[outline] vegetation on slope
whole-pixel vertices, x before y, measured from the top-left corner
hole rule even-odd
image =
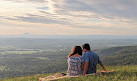
[[[26,76],[30,75],[34,75],[38,73],[42,74],[50,73],[54,73],[63,71],[67,69],[67,55],[69,54],[70,50],[66,49],[68,50],[44,51],[40,52],[31,54],[0,54],[0,78],[15,77]],[[104,64],[110,66],[115,66],[120,65],[118,66],[125,65],[136,65],[137,63],[137,46],[125,46],[121,47],[116,47],[104,49],[97,50],[95,51],[100,57],[103,63]],[[11,49],[9,50],[16,51],[16,49],[15,49]],[[25,50],[24,49],[20,49],[21,52]],[[5,50],[6,51],[7,51],[6,49],[2,50],[1,48],[1,52]],[[31,49],[31,51],[33,50],[37,50],[35,49]],[[36,49],[39,51],[42,51],[40,50]]]
[[[104,55],[102,62],[106,65],[112,65],[110,66],[114,65],[112,66],[123,65],[137,65],[137,46],[127,46],[123,47],[116,47],[105,49],[101,51],[100,52],[100,56],[101,54]]]

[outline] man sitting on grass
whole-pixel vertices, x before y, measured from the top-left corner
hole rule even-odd
[[[84,53],[84,65],[83,70],[84,68],[83,73],[83,75],[96,73],[96,68],[97,64],[100,64],[105,72],[106,70],[100,60],[98,55],[95,53],[91,51],[90,46],[89,44],[85,44],[83,45],[82,45]]]

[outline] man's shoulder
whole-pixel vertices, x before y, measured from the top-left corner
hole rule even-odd
[[[84,56],[87,56],[89,54],[86,52],[84,52]]]
[[[98,55],[96,53],[92,51],[89,51],[85,53],[91,54],[95,54]]]
[[[89,52],[85,52],[84,55],[88,55],[97,54],[91,51],[87,51]]]
[[[89,52],[85,52],[84,55],[91,55],[98,56],[98,54],[92,51],[87,51]]]
[[[93,55],[98,57],[98,54],[92,51],[90,53]]]

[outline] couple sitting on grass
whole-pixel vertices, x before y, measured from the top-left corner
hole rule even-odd
[[[68,65],[67,76],[76,76],[90,74],[96,73],[97,65],[98,64],[100,64],[105,72],[106,70],[100,60],[98,55],[95,53],[91,51],[90,46],[89,44],[85,44],[81,46],[83,47],[81,48],[80,46],[76,46],[72,48],[72,52],[68,55]],[[82,49],[84,52],[84,54],[82,54]]]
[[[38,80],[41,81],[54,80],[63,78],[68,77],[76,77],[82,75],[91,74],[96,73],[96,67],[97,69],[96,65],[99,63],[102,67],[105,72],[106,70],[100,60],[98,55],[90,50],[90,45],[88,44],[84,44],[82,47],[82,48],[80,46],[76,46],[72,48],[72,52],[68,55],[68,67],[67,74],[63,73],[59,74],[56,74],[52,76],[44,77],[46,78],[41,78],[41,76],[39,75],[36,76],[40,79]],[[84,55],[82,54],[82,50],[83,48],[84,54]]]

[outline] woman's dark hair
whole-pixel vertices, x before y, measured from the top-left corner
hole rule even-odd
[[[79,46],[75,46],[72,51],[69,55],[68,58],[73,55],[77,54],[77,53],[82,56],[82,48]]]
[[[90,47],[91,46],[87,43],[81,46],[84,48],[82,49],[91,50]]]

